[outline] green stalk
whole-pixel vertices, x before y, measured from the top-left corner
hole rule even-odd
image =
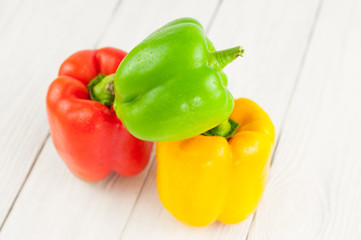
[[[114,84],[115,74],[107,75],[100,74],[92,80],[87,86],[87,87],[89,91],[90,98],[95,101],[99,102],[109,107],[113,105],[115,92],[114,94]]]
[[[240,124],[231,119],[227,119],[220,124],[204,133],[203,134],[203,135],[208,136],[220,136],[226,138],[227,140],[231,138],[236,132]]]
[[[240,56],[243,57],[244,50],[242,46],[238,46],[236,47],[219,51],[213,51],[209,52],[208,61],[209,66],[213,67],[218,71],[220,71],[226,66]]]

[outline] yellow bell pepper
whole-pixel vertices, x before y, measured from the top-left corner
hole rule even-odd
[[[175,218],[186,224],[194,226],[204,226],[210,224],[216,220],[229,224],[239,223],[250,216],[256,209],[264,190],[270,163],[270,158],[275,136],[274,127],[268,115],[255,103],[248,99],[242,98],[235,101],[235,107],[230,118],[240,124],[235,134],[227,141],[225,137],[200,135],[189,139],[172,142],[159,142],[156,149],[157,159],[157,186],[160,199],[165,208],[173,214]]]

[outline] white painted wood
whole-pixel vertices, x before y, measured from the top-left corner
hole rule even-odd
[[[4,1],[5,0],[1,1],[0,2],[0,36],[4,31],[5,29],[8,25],[16,16],[19,11],[17,10],[22,6],[23,0]]]
[[[283,240],[287,239],[325,239],[329,240],[338,239],[356,240],[361,238],[361,151],[361,64],[361,2],[357,0],[338,1],[334,0],[326,0],[323,5],[306,60],[304,68],[286,118],[275,160],[272,169],[269,184],[251,230],[249,239]]]
[[[312,27],[319,1],[311,0],[302,1],[294,0],[276,0],[272,1],[262,0],[248,0],[244,1],[230,0],[225,0],[209,35],[218,49],[223,49],[238,45],[244,46],[245,50],[244,57],[237,60],[224,69],[229,79],[229,87],[235,98],[244,97],[252,99],[265,109],[272,119],[278,133],[293,88]]]
[[[360,81],[361,3],[357,0],[325,0],[296,92],[288,112],[266,192],[247,239],[359,239],[361,235],[360,199],[361,195],[361,155],[358,150],[361,143],[361,88]],[[107,26],[116,1],[23,1],[0,1],[0,65],[2,74],[0,93],[0,222],[6,215],[48,131],[45,115],[44,99],[47,86],[54,77],[61,61],[73,51],[83,48],[92,48],[100,35],[104,33],[99,46],[112,45],[129,50],[155,28],[176,17],[187,15],[197,17],[206,27],[218,2],[176,1],[139,1],[123,0],[111,24]],[[71,175],[56,153],[49,139],[0,234],[2,239],[245,239],[252,219],[233,227],[217,223],[205,228],[196,229],[184,226],[174,219],[160,204],[155,185],[155,162],[150,167],[149,176],[146,171],[134,178],[124,178],[113,175],[101,183],[91,184],[83,182]],[[246,96],[253,99],[269,112],[279,133],[293,86],[297,77],[319,2],[311,0],[307,1],[265,0],[251,1],[223,0],[209,35],[219,50],[241,43],[246,49],[245,57],[226,68],[230,88],[236,97]],[[104,18],[93,18],[103,12]]]
[[[109,45],[118,47],[129,51],[133,48],[151,33],[158,28],[162,26],[166,23],[177,18],[184,17],[192,17],[200,21],[203,26],[207,26],[211,19],[219,1],[220,0],[200,0],[196,1],[192,0],[173,1],[161,0],[144,1],[140,0],[123,0],[119,9],[115,14],[114,18],[111,22],[104,37],[102,39],[100,45],[104,46]]]
[[[246,50],[244,59],[237,60],[224,70],[229,75],[229,86],[235,97],[250,97],[264,107],[273,119],[278,133],[292,90],[294,82],[295,83],[317,10],[318,1],[287,1],[283,0],[275,1],[271,4],[267,1],[229,1],[225,0],[221,6],[209,34],[218,49],[232,47],[238,44],[242,44]],[[245,239],[252,219],[252,217],[239,224],[231,226],[217,223],[204,228],[191,228],[182,224],[173,218],[163,207],[158,198],[155,181],[156,165],[154,162],[141,194],[138,202],[123,234],[124,239],[148,238],[155,239]]]
[[[46,144],[12,212],[6,223],[0,236],[5,239],[119,239],[122,227],[126,222],[131,211],[140,188],[148,171],[148,167],[140,174],[131,178],[122,178],[113,173],[103,181],[98,183],[90,183],[77,179],[75,176],[71,175],[65,165],[57,154],[50,138]]]
[[[45,112],[45,97],[48,85],[56,76],[60,64],[68,55],[78,49],[87,48],[92,48],[109,20],[117,0],[113,0],[102,3],[98,1],[79,0],[75,1],[54,1],[39,0],[35,1],[25,1],[18,7],[18,1],[6,1],[7,10],[17,10],[11,17],[11,21],[4,21],[6,27],[0,28],[0,64],[1,68],[0,109],[0,193],[0,227],[3,222],[44,140],[48,133],[48,127]],[[99,18],[99,13],[103,13],[103,17]]]
[[[118,239],[122,233],[146,176],[146,171],[134,178],[129,179],[113,176],[98,184],[87,184],[74,177],[65,167],[53,148],[52,143],[48,141],[44,151],[37,162],[4,226],[0,236],[6,239],[110,239]],[[200,1],[194,2],[190,0],[170,3],[165,0],[159,0],[148,2],[140,1],[123,0],[110,26],[104,29],[105,34],[103,40],[99,41],[99,46],[110,45],[128,50],[156,28],[162,25],[169,20],[179,16],[192,16],[200,20],[204,25],[210,21],[218,1]],[[55,61],[51,59],[58,66],[61,61]],[[61,50],[53,50],[53,55],[58,51],[65,51]],[[52,69],[54,76],[57,69]],[[80,49],[87,46],[76,46]],[[204,9],[205,3],[209,6]],[[94,37],[88,34],[89,39]],[[46,126],[45,120],[42,125]]]

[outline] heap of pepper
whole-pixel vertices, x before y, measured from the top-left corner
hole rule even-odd
[[[242,221],[254,212],[263,193],[270,163],[270,158],[275,136],[274,127],[268,115],[255,103],[247,99],[234,100],[227,88],[227,77],[222,70],[228,64],[243,54],[243,48],[237,47],[221,51],[216,51],[199,22],[190,18],[181,18],[167,24],[151,34],[128,54],[113,48],[80,51],[66,60],[60,68],[59,76],[49,88],[47,99],[48,118],[55,147],[72,172],[84,179],[94,181],[101,180],[112,171],[125,176],[131,176],[144,169],[148,161],[153,141],[157,142],[156,148],[157,164],[157,185],[161,203],[180,221],[193,226],[205,226],[217,220],[232,224]]]

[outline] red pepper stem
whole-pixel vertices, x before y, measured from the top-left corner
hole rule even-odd
[[[106,75],[100,74],[92,80],[87,86],[89,91],[90,98],[95,101],[97,101],[109,107],[113,105],[115,93],[114,92],[114,82],[115,74]]]
[[[213,67],[218,71],[220,71],[226,66],[240,56],[243,57],[244,50],[242,46],[238,46],[236,47],[219,51],[213,51],[209,52],[208,60],[208,64]]]

